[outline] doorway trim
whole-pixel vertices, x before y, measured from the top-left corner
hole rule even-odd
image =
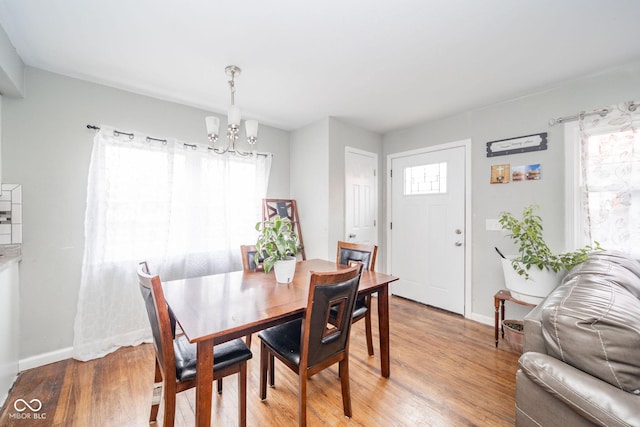
[[[388,248],[391,241],[391,232],[390,227],[392,207],[391,205],[392,195],[392,191],[390,171],[393,159],[437,151],[460,147],[464,148],[465,176],[464,185],[465,189],[464,208],[465,236],[465,248],[464,299],[464,318],[469,317],[472,313],[471,266],[472,241],[471,194],[471,138],[462,140],[395,153],[388,154],[386,160],[386,202],[385,225],[385,244]],[[387,272],[391,272],[391,253],[385,255]]]

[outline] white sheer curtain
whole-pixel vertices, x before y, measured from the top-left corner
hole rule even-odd
[[[579,122],[581,178],[582,234],[583,242],[589,243],[597,240],[604,249],[618,250],[640,258],[640,110],[636,110],[634,102],[627,102],[622,104],[606,107],[609,112],[604,118],[597,114],[581,114]]]
[[[254,243],[257,236],[254,226],[261,217],[261,199],[265,198],[271,162],[271,155],[256,155],[249,157],[214,154],[204,146],[172,140],[160,142],[135,133],[133,138],[102,125],[95,137],[89,173],[85,222],[85,249],[74,333],[74,359],[85,360],[100,357],[124,345],[134,345],[150,339],[149,324],[137,283],[136,269],[139,261],[148,260],[152,271],[160,274],[163,280],[168,280],[241,269],[239,245]]]

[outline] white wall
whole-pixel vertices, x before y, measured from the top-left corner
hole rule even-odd
[[[330,259],[326,244],[329,233],[329,183],[329,148],[328,143],[329,133],[328,118],[292,132],[290,138],[290,184],[291,192],[290,197],[296,199],[305,251],[307,259],[319,258]]]
[[[10,41],[4,29],[0,25],[0,94],[13,97],[22,97],[24,94],[24,65],[16,50]]]
[[[548,126],[548,119],[575,114],[582,110],[596,109],[611,104],[640,98],[640,61],[614,70],[610,70],[585,78],[564,83],[544,92],[404,129],[385,134],[383,138],[384,155],[470,138],[472,142],[472,221],[473,235],[472,262],[472,317],[493,324],[493,296],[504,284],[499,260],[493,248],[498,245],[505,253],[513,252],[513,245],[499,232],[485,230],[485,219],[496,219],[501,211],[520,212],[525,205],[536,203],[540,205],[545,228],[544,234],[552,249],[564,250],[564,167],[563,126]],[[544,151],[486,158],[486,142],[537,133],[548,132],[548,149]],[[542,180],[498,185],[490,185],[490,166],[504,163],[519,165],[542,163]],[[507,308],[518,314],[519,307]]]
[[[328,117],[291,133],[291,195],[297,202],[307,258],[335,259],[337,240],[344,240],[345,206],[345,147],[349,146],[376,153],[381,158],[382,140],[381,135],[344,123],[334,117]]]
[[[379,162],[378,171],[382,170],[381,164],[382,152],[382,135],[347,124],[335,118],[330,118],[329,125],[329,206],[329,231],[327,243],[328,259],[334,259],[336,251],[336,241],[345,239],[345,147],[352,147],[377,154]],[[375,270],[384,271],[384,264],[379,263],[385,259],[378,259]],[[380,177],[378,173],[379,206],[382,206],[380,192],[382,187]],[[378,227],[379,234],[382,227]],[[380,241],[380,235],[377,240]]]
[[[2,177],[2,96],[0,93],[0,186],[3,182]]]
[[[186,141],[206,143],[204,118],[209,112],[159,100],[31,68],[26,68],[26,95],[24,99],[2,98],[3,162],[4,181],[23,184],[23,259],[21,267],[21,331],[20,354],[23,359],[71,347],[73,340],[73,323],[75,317],[84,245],[84,219],[88,170],[94,132],[86,128],[87,124],[108,124],[124,131],[139,131],[155,137],[173,137]],[[289,194],[289,132],[261,125],[257,149],[274,153],[269,190],[269,195]]]

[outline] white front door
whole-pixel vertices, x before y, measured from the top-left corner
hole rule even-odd
[[[344,240],[351,242],[377,244],[377,207],[378,203],[377,194],[377,171],[378,161],[377,154],[356,149],[346,146],[345,155],[345,233]]]
[[[465,292],[465,148],[461,146],[449,148],[396,157],[391,160],[392,175],[391,190],[390,273],[401,278],[392,284],[392,293],[416,301],[464,315]]]

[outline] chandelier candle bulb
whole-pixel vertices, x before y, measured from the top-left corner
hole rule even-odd
[[[206,124],[207,132],[209,139],[213,141],[217,140],[219,131],[219,118],[218,118],[214,116],[209,116],[205,118]]]
[[[229,106],[228,113],[228,127],[232,127],[234,124],[236,128],[239,127],[241,120],[241,116],[240,109],[236,106],[232,104],[232,105]]]
[[[246,132],[249,143],[253,144],[257,141],[258,131],[258,122],[255,120],[247,120],[245,123]]]

